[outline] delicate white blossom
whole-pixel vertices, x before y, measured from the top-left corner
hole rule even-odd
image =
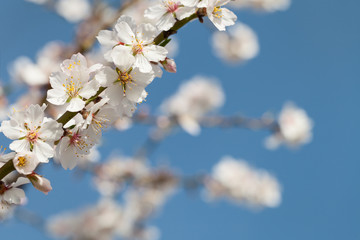
[[[290,146],[297,146],[302,145],[308,143],[312,140],[312,133],[313,123],[304,110],[295,106],[293,103],[287,103],[283,108],[279,116],[278,122],[279,128],[277,132],[273,135],[267,138],[265,142],[267,148],[272,149],[276,149],[282,142]]]
[[[99,87],[98,81],[92,80],[94,73],[101,68],[101,65],[94,65],[88,69],[86,58],[79,53],[74,55],[69,59],[65,60],[61,65],[61,71],[54,73],[50,76],[50,82],[52,89],[48,90],[47,95],[47,100],[51,103],[55,105],[63,105],[68,102],[69,104],[66,109],[68,111],[75,112],[79,111],[85,107],[85,100],[95,95]]]
[[[90,150],[99,140],[100,136],[89,134],[89,130],[85,129],[84,131],[79,125],[68,131],[64,137],[63,136],[57,146],[54,158],[59,161],[64,169],[72,169],[76,166],[79,159],[84,158],[84,155],[90,154]]]
[[[212,44],[214,51],[218,56],[227,61],[232,62],[240,62],[249,60],[255,57],[259,53],[259,48],[258,39],[255,32],[251,28],[246,25],[242,23],[236,23],[234,26],[229,28],[229,31],[225,32],[215,32],[212,37]]]
[[[131,17],[125,16],[121,16],[118,20],[113,31],[105,30],[100,31],[97,38],[102,45],[110,49],[105,55],[106,59],[111,62],[113,61],[120,65],[126,65],[127,62],[131,61],[132,57],[135,57],[134,67],[138,67],[141,72],[147,73],[152,71],[152,67],[149,61],[156,62],[164,60],[168,52],[164,47],[153,44],[154,39],[157,35],[158,31],[152,24],[141,24],[137,26]],[[121,50],[121,54],[116,55],[116,59],[112,59],[115,57],[111,53],[113,49]]]
[[[275,178],[264,170],[258,170],[251,167],[244,161],[235,159],[228,156],[222,158],[218,164],[213,169],[213,173],[206,183],[206,188],[211,199],[212,198],[225,197],[238,203],[256,207],[275,207],[279,205],[281,201],[281,187]]]
[[[91,6],[88,0],[58,0],[55,7],[58,14],[66,19],[67,21],[72,22],[78,22],[85,19],[90,16],[91,12]]]
[[[181,20],[195,13],[195,8],[191,7],[187,7],[183,5],[181,0],[161,0],[155,5],[150,7],[146,10],[144,15],[145,17],[155,21],[157,26],[159,30],[163,30],[167,31],[174,25],[177,20]]]
[[[229,0],[203,0],[204,4],[206,3],[206,9],[207,15],[210,20],[215,26],[218,30],[223,31],[227,30],[224,28],[228,26],[234,25],[236,20],[237,20],[237,16],[231,11],[226,8],[221,7],[231,1]]]
[[[28,151],[34,152],[39,162],[48,162],[48,158],[54,157],[54,142],[60,138],[63,134],[62,125],[54,120],[44,117],[44,111],[46,106],[45,104],[41,107],[38,105],[31,105],[24,111],[14,111],[10,116],[10,121],[3,121],[1,125],[1,130],[5,136],[15,141],[10,144],[10,149],[19,153],[30,152]]]
[[[150,83],[151,83],[155,76],[152,71],[147,73],[141,72],[139,68],[135,67],[133,69],[132,65],[136,59],[131,55],[127,62],[118,62],[119,57],[123,56],[124,50],[114,49],[112,53],[113,58],[116,66],[116,70],[109,67],[104,67],[96,76],[97,81],[103,86],[107,87],[104,94],[109,100],[109,104],[117,106],[126,98],[130,101],[135,103],[139,103],[143,101],[147,95],[145,91],[145,87]]]
[[[200,133],[200,126],[198,122],[204,115],[218,108],[223,105],[225,98],[223,91],[218,83],[212,79],[210,79],[203,77],[197,76],[192,79],[181,86],[176,94],[164,102],[161,109],[168,114],[176,116],[178,121],[182,128],[192,135],[196,135]]]
[[[21,174],[28,175],[26,174],[31,174],[35,169],[39,163],[39,161],[36,156],[34,152],[19,152],[21,153],[17,153],[13,159],[13,163],[16,170]]]

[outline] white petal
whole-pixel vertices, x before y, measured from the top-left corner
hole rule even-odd
[[[53,157],[54,153],[54,151],[53,147],[49,145],[50,144],[44,142],[40,140],[34,144],[34,146],[33,151],[36,155],[39,161],[39,162],[46,163],[48,162],[48,158],[49,158]]]
[[[117,80],[118,76],[117,72],[111,68],[107,66],[95,75],[95,79],[100,85],[101,86],[105,87],[106,86],[112,85],[113,82]]]
[[[11,204],[15,204],[17,205],[21,204],[22,200],[25,199],[25,193],[22,189],[16,188],[12,188],[8,190],[3,194],[3,199],[7,202]]]
[[[40,129],[38,133],[40,138],[45,141],[53,142],[59,139],[63,134],[62,124],[54,120],[50,120],[50,121],[45,122]]]
[[[9,146],[10,149],[17,152],[23,152],[30,151],[30,144],[28,140],[27,139],[23,139],[21,140],[16,140],[12,142]]]
[[[144,55],[140,54],[137,54],[135,57],[136,62],[135,60],[134,66],[138,67],[141,72],[143,72],[147,73],[152,71],[152,67],[148,60],[146,59]]]
[[[115,28],[117,32],[117,36],[120,42],[127,44],[131,44],[132,42],[135,38],[135,36],[129,25],[125,22],[118,22],[115,26]]]
[[[75,97],[70,100],[70,104],[69,105],[66,109],[68,111],[73,112],[77,112],[81,110],[85,107],[85,102],[79,98]]]
[[[134,64],[135,60],[134,56],[131,53],[131,49],[128,47],[119,45],[113,49],[111,53],[111,57],[116,66],[122,71],[125,70],[127,70]]]
[[[66,90],[60,91],[57,89],[49,89],[47,93],[47,101],[55,105],[61,105],[65,104],[68,97],[68,96],[65,91]]]
[[[99,85],[97,81],[93,80],[91,80],[79,91],[79,95],[84,98],[87,99],[95,95],[99,88]]]
[[[1,125],[1,129],[4,135],[9,138],[13,140],[21,138],[25,136],[26,134],[26,130],[23,128],[18,126],[16,122],[12,120],[8,121],[3,121]]]
[[[152,45],[144,47],[144,51],[143,52],[144,56],[149,60],[147,61],[152,61],[156,62],[161,61],[165,59],[167,54],[168,54],[168,51],[163,47],[155,45]]]
[[[112,47],[119,43],[116,40],[116,35],[113,31],[105,30],[101,30],[98,35],[97,38],[100,44],[101,44],[108,47]]]
[[[181,20],[190,16],[194,13],[195,13],[195,8],[191,7],[181,7],[176,11],[176,15],[179,20]]]

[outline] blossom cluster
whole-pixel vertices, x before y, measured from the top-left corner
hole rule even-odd
[[[175,60],[169,54],[170,35],[174,34],[185,24],[197,18],[201,23],[206,15],[219,32],[213,33],[213,47],[218,56],[228,61],[246,61],[255,57],[259,50],[257,36],[246,24],[236,23],[237,16],[225,6],[250,7],[270,11],[285,9],[290,1],[283,0],[160,0],[146,2],[124,11],[135,16],[121,15],[111,30],[101,30],[95,35],[101,47],[95,52],[66,55],[69,48],[58,42],[51,42],[39,53],[35,62],[23,57],[15,61],[11,68],[13,78],[30,86],[35,89],[11,107],[9,118],[1,122],[0,131],[12,141],[9,146],[12,152],[0,155],[0,172],[10,169],[15,170],[0,179],[0,221],[9,215],[16,205],[24,204],[27,200],[22,185],[30,183],[37,189],[46,194],[52,190],[50,181],[37,173],[38,164],[48,163],[51,158],[65,169],[73,169],[77,166],[93,174],[93,184],[102,197],[98,203],[80,212],[54,216],[47,225],[47,230],[56,237],[75,239],[112,239],[116,237],[127,239],[156,239],[160,233],[155,227],[144,224],[168,199],[185,178],[165,167],[151,168],[146,162],[146,156],[126,157],[116,157],[104,163],[95,163],[97,148],[101,142],[104,130],[113,126],[123,130],[130,126],[136,109],[148,97],[147,86],[157,78],[163,77],[163,70],[173,73],[177,71]],[[207,199],[225,198],[240,204],[255,207],[277,207],[281,201],[281,187],[275,177],[263,170],[255,169],[242,160],[224,156],[213,169],[212,173],[194,177],[192,185],[202,186]],[[225,103],[225,94],[218,80],[202,76],[196,76],[180,86],[179,90],[161,104],[161,115],[155,117],[153,122],[158,131],[149,141],[157,141],[175,126],[179,126],[191,135],[199,135],[205,118],[218,110]],[[284,108],[277,119],[263,125],[272,132],[265,142],[267,148],[274,149],[283,143],[290,146],[298,146],[309,142],[312,137],[313,123],[304,110],[288,103]],[[40,4],[54,3],[54,9],[68,21],[75,22],[91,18],[91,6],[88,0],[27,0]],[[150,115],[140,114],[136,118],[150,120]],[[122,203],[116,201],[120,194],[123,198]]]

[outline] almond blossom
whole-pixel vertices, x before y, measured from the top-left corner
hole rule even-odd
[[[144,16],[149,19],[156,21],[158,29],[167,31],[174,25],[177,20],[181,20],[195,13],[195,8],[189,7],[184,6],[181,0],[161,0],[155,5],[148,8],[145,12]]]
[[[1,130],[5,136],[15,141],[10,144],[10,149],[19,153],[30,152],[34,152],[39,162],[48,162],[48,158],[54,157],[54,142],[60,138],[63,134],[62,125],[54,120],[44,116],[45,104],[43,104],[41,108],[39,105],[30,105],[25,111],[15,111],[9,116],[10,120],[1,122]]]
[[[34,152],[23,152],[21,153],[17,153],[13,159],[13,163],[15,168],[20,174],[24,174],[25,175],[30,174],[34,171],[37,166],[39,162]]]
[[[50,82],[52,89],[48,90],[47,95],[47,101],[55,105],[64,105],[65,103],[69,103],[66,109],[68,111],[75,112],[79,111],[85,107],[85,100],[93,96],[97,91],[99,87],[98,83],[92,79],[95,72],[101,68],[101,64],[94,65],[88,69],[86,58],[81,54],[79,53],[72,55],[71,59],[64,60],[61,66],[61,71],[55,73],[50,76]]]
[[[292,103],[287,103],[283,108],[279,116],[278,122],[279,126],[278,130],[275,134],[271,136],[266,139],[265,144],[268,149],[276,149],[280,144],[284,143],[292,147],[302,145],[308,143],[312,140],[312,134],[313,122],[308,116],[304,109],[299,108]]]
[[[73,169],[77,164],[78,159],[82,158],[86,155],[90,154],[90,150],[99,140],[99,136],[89,134],[88,130],[82,130],[79,124],[72,129],[67,131],[66,135],[63,137],[61,139],[57,146],[54,158],[59,161],[64,169]]]
[[[212,44],[216,55],[225,60],[229,62],[241,62],[249,60],[253,58],[258,54],[259,50],[259,45],[257,36],[255,32],[251,28],[246,25],[242,23],[236,23],[235,25],[229,28],[229,31],[223,32],[215,32],[212,37]]]
[[[105,67],[102,71],[97,74],[96,78],[102,85],[107,87],[104,94],[109,98],[109,104],[116,106],[120,104],[125,97],[130,101],[136,103],[142,102],[146,96],[145,87],[150,83],[151,83],[155,76],[152,72],[145,73],[141,72],[138,67],[132,67],[135,60],[134,56],[130,56],[129,61],[125,62],[118,61],[124,53],[124,49],[114,49],[112,53],[112,57],[116,66],[116,71],[109,67]]]
[[[111,51],[118,48],[123,50],[123,54],[117,56],[115,61],[119,63],[124,63],[131,61],[131,57],[135,57],[134,67],[138,67],[141,72],[147,73],[153,71],[150,62],[158,62],[164,60],[168,52],[164,47],[158,46],[153,43],[154,39],[157,35],[158,31],[152,24],[141,24],[137,26],[132,18],[127,16],[121,16],[118,20],[113,31],[105,30],[100,31],[97,37],[100,43],[108,49],[112,49],[105,53],[105,59],[111,62],[115,60],[111,55]]]
[[[227,30],[224,28],[228,26],[234,25],[236,20],[237,20],[237,16],[231,11],[226,8],[221,7],[231,1],[229,0],[203,0],[204,4],[206,3],[207,4],[206,9],[207,15],[210,20],[215,26],[218,30],[223,31]]]
[[[109,100],[108,98],[103,98],[101,101],[91,106],[89,104],[86,108],[87,112],[84,114],[87,115],[87,116],[82,127],[82,129],[88,129],[89,135],[98,135],[99,133],[99,137],[101,137],[102,131],[105,127],[106,128],[112,124],[118,116],[113,106],[106,104]]]
[[[212,198],[225,197],[238,203],[245,204],[256,207],[275,207],[279,205],[281,201],[281,187],[275,178],[264,170],[259,170],[255,169],[242,160],[237,160],[229,156],[227,156],[222,158],[218,164],[213,168],[213,172],[210,178],[206,182],[206,188],[211,199]]]
[[[223,105],[225,98],[223,91],[219,84],[215,81],[205,77],[197,76],[192,79],[181,86],[176,94],[164,102],[161,107],[164,112],[176,117],[181,127],[190,134],[197,135],[200,133],[200,126],[198,122],[205,114],[214,110]]]

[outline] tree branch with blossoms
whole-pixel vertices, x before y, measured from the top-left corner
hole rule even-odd
[[[35,172],[39,164],[48,163],[51,158],[65,169],[83,168],[82,163],[87,161],[95,147],[100,144],[103,131],[109,127],[124,128],[123,121],[153,126],[154,129],[133,157],[116,157],[106,162],[91,165],[95,186],[103,197],[99,203],[81,213],[51,220],[48,227],[54,235],[78,239],[108,239],[115,236],[131,239],[144,239],[155,232],[145,223],[181,184],[188,188],[203,188],[207,200],[223,198],[239,204],[258,208],[279,206],[281,199],[281,186],[274,177],[263,170],[256,169],[242,160],[227,156],[222,158],[214,167],[211,173],[206,173],[187,178],[167,168],[149,166],[147,160],[156,146],[178,126],[193,136],[199,135],[203,127],[263,129],[271,132],[265,143],[268,148],[275,148],[281,144],[296,146],[309,142],[312,136],[312,122],[305,111],[292,104],[286,105],[277,119],[267,116],[257,119],[234,115],[229,117],[212,114],[224,104],[225,94],[218,81],[202,77],[195,77],[181,86],[177,93],[164,101],[160,108],[161,114],[154,115],[135,110],[147,98],[148,92],[144,89],[156,79],[162,77],[162,71],[176,72],[175,60],[169,57],[168,46],[172,36],[188,23],[197,19],[202,23],[206,16],[221,33],[237,21],[236,14],[223,6],[231,4],[230,0],[167,0],[149,4],[141,15],[153,23],[143,22],[139,24],[130,16],[124,14],[129,8],[140,5],[142,1],[128,1],[107,17],[108,9],[102,5],[94,5],[93,11],[76,15],[84,17],[73,46],[59,54],[68,58],[57,64],[61,69],[52,72],[48,78],[36,83],[48,91],[39,100],[49,104],[32,104],[23,110],[14,110],[1,124],[1,132],[12,141],[9,147],[13,152],[0,156],[0,204],[10,210],[26,201],[25,193],[20,186],[30,183],[37,189],[47,195],[52,189],[50,181]],[[221,41],[228,42],[230,57],[223,50],[220,56],[244,60],[253,57],[258,51],[256,43],[245,44],[249,48],[239,47],[238,41],[253,41],[257,38],[246,26],[240,25],[232,36],[216,35]],[[105,61],[83,55],[93,48],[95,35],[102,48],[101,56]],[[64,9],[67,0],[59,0],[54,3],[54,10],[67,19],[76,19]],[[98,224],[91,230],[87,225],[89,219],[97,224],[102,215],[112,219],[105,226]],[[122,207],[116,200],[119,194],[124,198]],[[84,0],[75,0],[73,4],[84,4]],[[126,224],[118,226],[114,223],[126,220]],[[114,24],[111,30],[105,29]],[[280,5],[272,8],[281,9]],[[239,38],[235,33],[241,33]]]

